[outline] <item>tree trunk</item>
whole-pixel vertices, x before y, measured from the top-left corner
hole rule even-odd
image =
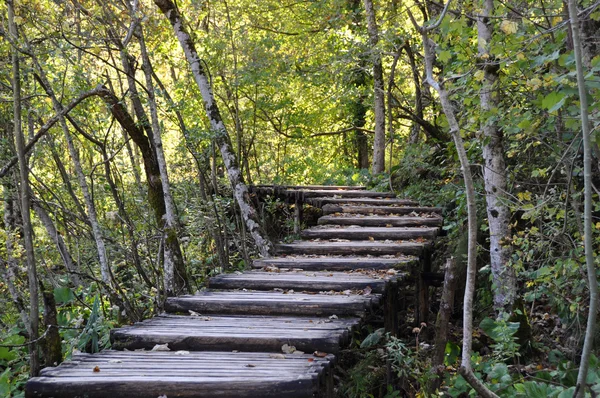
[[[490,257],[494,294],[494,306],[498,314],[505,311],[510,313],[517,294],[516,276],[514,268],[510,267],[511,247],[504,242],[510,237],[510,211],[507,205],[506,196],[507,188],[506,169],[502,134],[496,122],[491,117],[482,122],[484,166],[483,170],[490,238]],[[477,19],[479,62],[483,69],[484,77],[480,93],[481,115],[490,115],[498,105],[497,90],[496,83],[499,77],[499,65],[497,60],[493,59],[488,48],[492,38],[491,18],[493,13],[493,0],[484,0],[482,11]]]
[[[151,123],[156,159],[158,164],[163,192],[163,196],[165,204],[165,217],[163,226],[163,230],[165,242],[164,257],[164,283],[166,294],[171,295],[184,294],[189,292],[191,288],[179,243],[178,233],[179,225],[177,218],[175,204],[171,192],[166,161],[164,154],[157,108],[154,90],[154,86],[151,67],[149,57],[146,50],[142,27],[138,28],[139,36],[139,41],[142,57],[143,68],[146,81],[146,88],[151,117]]]
[[[584,213],[583,217],[584,227],[584,245],[586,265],[588,277],[588,286],[590,293],[589,311],[585,337],[577,380],[575,397],[585,397],[587,373],[594,343],[598,305],[598,283],[596,273],[593,242],[592,217],[593,202],[592,193],[592,170],[591,166],[592,148],[590,125],[588,115],[588,109],[587,92],[584,74],[582,47],[578,17],[577,5],[575,0],[568,0],[569,11],[573,41],[580,106],[580,115],[582,127],[584,166]]]
[[[29,317],[30,327],[30,336],[29,353],[30,375],[35,377],[39,373],[40,367],[38,355],[38,344],[34,341],[38,338],[39,318],[38,283],[36,265],[34,256],[33,235],[30,216],[29,173],[21,122],[21,94],[20,75],[19,54],[17,48],[12,48],[12,86],[14,102],[13,109],[14,140],[19,164],[21,211],[23,237],[25,249],[30,299],[30,313]],[[9,33],[16,42],[18,38],[18,33],[15,21],[14,6],[12,0],[7,0]]]
[[[461,364],[459,372],[479,394],[485,398],[499,398],[496,394],[489,390],[480,380],[476,378],[472,370],[471,359],[473,331],[473,302],[475,291],[475,285],[477,269],[477,223],[476,200],[473,178],[457,118],[456,113],[446,89],[433,76],[433,66],[435,62],[435,43],[428,37],[428,32],[438,27],[445,15],[450,4],[449,0],[437,22],[426,27],[420,27],[408,9],[409,16],[413,24],[422,34],[426,75],[426,82],[438,92],[443,111],[446,116],[455,145],[460,163],[464,181],[467,205],[468,225],[467,274],[463,307],[463,342]]]
[[[242,217],[247,228],[255,242],[259,251],[262,256],[269,256],[273,246],[264,235],[259,222],[256,211],[251,204],[247,188],[243,181],[243,177],[238,166],[238,162],[231,146],[230,139],[215,100],[203,65],[198,55],[193,42],[184,25],[183,19],[172,0],[153,0],[170,22],[184,52],[202,96],[207,114],[218,146],[234,192],[234,196],[240,208]]]
[[[373,66],[374,94],[375,133],[373,149],[373,165],[372,170],[374,174],[382,173],[385,169],[385,92],[383,76],[383,69],[382,65],[381,54],[377,46],[379,38],[375,12],[372,0],[363,0],[365,8],[368,27],[369,38],[369,42],[371,46],[371,55]]]
[[[58,328],[57,311],[56,304],[53,291],[44,289],[44,286],[40,283],[43,298],[44,308],[44,313],[43,317],[46,330],[45,334],[43,354],[45,367],[51,367],[56,366],[62,362],[62,350],[61,339]]]
[[[80,271],[78,265],[76,265],[62,237],[58,232],[50,216],[37,200],[33,199],[32,203],[33,207],[38,217],[44,226],[50,238],[56,245],[58,251],[69,274],[69,276],[75,286],[82,286],[82,282],[80,278]]]
[[[445,350],[448,338],[448,327],[453,310],[454,304],[454,299],[456,287],[456,279],[457,265],[455,259],[451,257],[447,259],[445,267],[445,275],[441,299],[435,327],[435,335],[434,350],[432,360],[432,367],[433,371],[438,377],[432,381],[428,391],[432,394],[437,390],[443,381],[442,377],[445,371],[444,362]]]

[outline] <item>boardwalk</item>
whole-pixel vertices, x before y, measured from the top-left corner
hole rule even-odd
[[[251,271],[217,276],[209,281],[209,289],[195,295],[169,298],[165,306],[166,313],[133,325],[113,330],[111,336],[113,349],[96,354],[79,354],[57,367],[44,369],[39,377],[31,379],[26,386],[27,397],[278,397],[332,397],[334,393],[332,370],[336,363],[335,354],[350,343],[353,332],[369,319],[374,312],[383,310],[386,329],[393,333],[397,327],[397,289],[404,288],[407,272],[425,259],[442,224],[440,209],[419,206],[411,200],[396,199],[394,194],[371,192],[357,187],[297,186],[263,186],[254,190],[259,194],[279,195],[298,204],[307,203],[323,208],[323,215],[315,227],[302,231],[300,241],[276,245],[277,256],[270,258],[255,260]]]

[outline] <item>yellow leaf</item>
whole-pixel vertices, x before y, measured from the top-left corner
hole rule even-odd
[[[23,18],[19,16],[14,16],[14,22],[19,25],[23,23]]]
[[[503,20],[500,26],[500,29],[506,34],[512,34],[516,33],[518,28],[518,24],[515,22],[507,20]]]
[[[484,77],[484,72],[481,70],[479,70],[475,72],[474,76],[477,81],[483,81]]]

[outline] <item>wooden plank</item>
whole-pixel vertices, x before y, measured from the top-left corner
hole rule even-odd
[[[279,289],[299,291],[329,291],[362,290],[369,287],[373,293],[383,293],[387,282],[398,277],[386,276],[377,278],[360,273],[328,272],[300,272],[294,271],[281,273],[254,271],[238,274],[223,274],[209,279],[209,287],[215,289],[241,289],[266,290]]]
[[[154,398],[162,396],[170,397],[219,398],[289,397],[304,398],[313,397],[317,392],[318,383],[315,378],[306,376],[284,377],[271,376],[270,378],[260,377],[233,377],[216,379],[209,377],[164,377],[158,373],[155,377],[142,376],[108,377],[85,376],[69,378],[33,378],[26,384],[26,398],[56,397],[65,398],[105,398],[109,396],[113,398]]]
[[[442,208],[436,207],[421,207],[415,206],[389,205],[385,206],[361,205],[327,204],[323,206],[323,215],[335,214],[335,213],[358,214],[375,214],[379,215],[394,214],[398,214],[407,215],[413,213],[434,213],[442,215]]]
[[[313,254],[324,255],[328,254],[341,255],[394,255],[398,254],[409,255],[418,255],[431,243],[427,242],[393,241],[394,242],[377,241],[356,241],[340,242],[318,241],[296,241],[289,244],[278,244],[275,246],[277,254]]]
[[[359,198],[350,198],[346,197],[342,198],[328,197],[314,197],[306,199],[306,202],[317,207],[321,207],[327,204],[364,204],[376,206],[386,206],[395,205],[399,206],[412,205],[416,205],[419,203],[411,199],[388,198],[369,198],[365,197]]]
[[[342,198],[379,198],[377,199],[386,198],[396,198],[396,194],[389,192],[377,192],[358,190],[297,190],[297,192],[300,192],[302,198],[306,199],[309,198],[323,197]],[[288,190],[288,192],[292,193],[296,192],[293,190]]]
[[[193,352],[184,353],[149,351],[115,351],[110,350],[95,354],[75,354],[72,359],[57,367],[44,369],[41,376],[30,380],[26,386],[26,397],[156,397],[162,395],[184,397],[249,397],[258,396],[277,397],[284,392],[290,396],[311,397],[326,384],[334,358],[332,354],[321,358],[306,354],[297,354],[274,358],[272,353]]]
[[[301,232],[302,239],[337,239],[360,240],[368,240],[372,239],[379,240],[394,240],[423,238],[432,239],[436,237],[439,232],[439,228],[433,227],[360,227],[352,226],[348,227],[340,226],[321,225]]]
[[[366,187],[362,186],[351,186],[329,185],[287,185],[265,184],[257,185],[250,186],[250,190],[261,189],[274,189],[278,188],[288,190],[366,190]]]
[[[369,227],[396,227],[419,226],[433,226],[438,227],[442,226],[444,220],[440,217],[420,217],[398,216],[352,216],[348,215],[342,216],[327,215],[319,218],[318,223],[320,225],[353,225]]]
[[[171,350],[202,350],[217,351],[234,350],[254,352],[266,351],[279,352],[284,344],[293,345],[298,350],[306,352],[321,351],[335,354],[349,339],[349,332],[359,324],[360,318],[344,318],[334,319],[313,317],[313,318],[302,317],[294,318],[287,323],[282,320],[277,327],[277,317],[265,316],[262,326],[256,316],[247,320],[241,317],[236,319],[218,316],[212,317],[207,321],[202,321],[203,317],[179,316],[177,321],[158,317],[127,327],[111,330],[111,339],[115,349],[151,349],[157,344],[167,344]],[[223,324],[229,322],[228,326]]]
[[[295,293],[287,294],[276,292],[261,292],[257,291],[251,292],[207,291],[196,295],[171,297],[166,300],[165,307],[166,312],[182,312],[187,314],[190,310],[202,314],[237,314],[260,315],[301,315],[328,316],[333,314],[342,315],[352,315],[361,316],[379,302],[380,296],[376,295],[363,296],[359,295],[330,295]]]
[[[408,267],[418,263],[418,258],[411,256],[390,256],[386,257],[362,256],[304,256],[300,255],[296,256],[274,257],[254,260],[252,264],[252,268],[257,268],[274,267],[288,269],[301,269],[305,271],[318,271],[320,270],[341,271],[363,269],[371,269],[375,270]]]

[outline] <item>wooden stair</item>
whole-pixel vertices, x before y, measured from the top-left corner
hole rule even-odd
[[[169,298],[164,305],[166,313],[133,325],[111,330],[112,349],[95,354],[78,354],[57,367],[44,369],[39,377],[33,378],[26,384],[26,397],[311,397],[334,397],[332,370],[336,354],[350,343],[352,335],[377,312],[383,311],[384,324],[387,331],[395,334],[398,323],[397,293],[406,283],[406,277],[427,259],[442,224],[441,209],[420,206],[412,200],[395,198],[395,194],[366,191],[364,187],[286,186],[251,187],[252,194],[278,196],[301,207],[302,202],[322,207],[324,216],[319,219],[318,226],[300,232],[301,241],[276,244],[276,257],[254,260],[251,271],[220,275],[209,280],[209,289],[192,295]]]

